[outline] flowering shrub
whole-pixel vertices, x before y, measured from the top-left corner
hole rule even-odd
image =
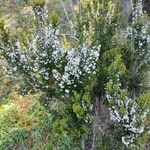
[[[138,145],[136,142],[139,137],[144,135],[144,136],[148,135],[148,130],[147,126],[145,122],[150,112],[150,109],[147,107],[143,107],[138,104],[140,100],[139,101],[138,95],[142,94],[140,86],[143,80],[145,73],[145,69],[149,63],[149,57],[150,53],[148,52],[149,44],[150,43],[149,38],[148,30],[149,20],[143,23],[141,22],[144,18],[144,14],[142,8],[142,0],[133,5],[133,9],[131,27],[128,27],[125,36],[130,45],[129,49],[131,56],[125,60],[125,64],[123,64],[123,54],[118,54],[119,57],[115,56],[114,60],[108,68],[108,72],[109,80],[106,86],[106,91],[107,98],[110,104],[110,111],[111,119],[120,123],[121,123],[124,130],[122,138],[122,141],[128,148],[135,147],[139,149],[144,147],[143,143]],[[121,84],[128,81],[123,81],[128,71],[132,74],[127,76],[129,78],[128,83],[124,83],[125,85]],[[146,106],[148,103],[144,101]],[[135,84],[132,83],[135,82]]]
[[[2,52],[12,69],[12,72],[18,72],[22,74],[26,81],[32,89],[44,92],[48,91],[52,93],[52,90],[61,91],[66,94],[70,94],[74,92],[74,91],[78,92],[82,91],[83,85],[84,80],[89,78],[91,74],[93,74],[96,68],[96,63],[99,57],[100,47],[91,47],[89,44],[88,46],[83,43],[75,48],[65,49],[63,47],[60,43],[58,36],[58,32],[59,32],[57,27],[53,27],[52,24],[48,24],[47,21],[48,14],[47,10],[44,5],[43,7],[34,5],[34,9],[35,15],[38,21],[38,25],[37,32],[33,39],[27,47],[25,52],[22,47],[22,44],[18,38],[15,38],[13,42],[10,41],[7,29],[5,29],[5,25],[1,26],[1,30],[4,36],[8,38],[3,39]]]
[[[120,31],[119,23],[120,19],[119,7],[118,3],[115,3],[110,0],[105,1],[93,0],[83,0],[75,7],[77,16],[74,27],[71,26],[71,33],[68,46],[64,48],[63,41],[67,38],[60,38],[59,21],[57,14],[53,12],[50,18],[45,4],[45,0],[33,0],[33,6],[35,26],[32,28],[33,32],[27,41],[22,41],[19,36],[12,36],[4,20],[0,20],[0,35],[1,45],[0,47],[2,56],[4,56],[10,67],[10,73],[14,76],[16,73],[21,76],[26,84],[24,91],[37,92],[41,94],[40,101],[47,107],[46,112],[50,112],[47,120],[42,120],[40,128],[43,130],[43,125],[47,127],[48,123],[50,127],[48,130],[54,138],[54,142],[47,144],[51,147],[55,147],[61,149],[69,149],[78,148],[85,149],[86,141],[90,129],[92,133],[92,148],[86,148],[91,149],[95,147],[95,143],[100,139],[100,147],[105,147],[111,149],[115,146],[120,148],[120,144],[123,147],[140,149],[143,148],[149,133],[148,128],[149,124],[147,120],[149,113],[149,97],[146,93],[144,82],[147,74],[147,67],[149,64],[149,46],[150,38],[148,34],[148,30],[149,22],[142,9],[142,4],[140,0],[133,4],[131,18],[127,30]],[[114,131],[106,131],[106,129],[110,130],[111,126],[115,126],[117,121],[119,129]],[[42,132],[37,129],[40,142]],[[111,137],[117,137],[117,139],[108,142]],[[108,134],[117,132],[118,135],[111,136]],[[93,112],[93,119],[90,113]],[[140,140],[145,142],[140,144]],[[102,126],[106,126],[105,130]],[[88,128],[90,124],[92,127]],[[36,132],[34,136],[36,137]]]

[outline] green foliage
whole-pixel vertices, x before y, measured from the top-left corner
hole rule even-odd
[[[45,149],[51,147],[50,139],[53,140],[53,136],[51,137],[52,134],[51,129],[51,116],[45,109],[45,108],[40,105],[37,99],[38,99],[39,95],[23,97],[17,94],[13,93],[11,98],[10,96],[10,100],[5,104],[1,106],[0,111],[0,147],[2,150],[10,147],[11,148],[24,148],[31,149],[29,148],[36,149]]]
[[[98,150],[100,149],[105,150],[115,149],[119,150],[123,150],[125,149],[125,145],[123,145],[121,140],[122,134],[122,132],[123,128],[118,124],[111,124],[109,131],[109,135],[99,136],[99,138],[97,138],[96,143],[95,149]]]
[[[92,101],[92,94],[102,100],[106,100],[106,106],[110,110],[117,112],[119,117],[117,126],[114,122],[110,123],[109,135],[99,135],[96,138],[96,150],[107,150],[115,149],[122,150],[126,148],[122,141],[122,136],[130,135],[132,131],[137,139],[126,149],[136,149],[144,150],[145,143],[148,141],[148,136],[147,131],[150,125],[150,115],[148,111],[150,108],[150,97],[149,90],[146,86],[148,72],[147,74],[148,62],[143,64],[143,60],[147,59],[149,45],[146,43],[147,35],[143,34],[143,27],[148,21],[147,17],[142,17],[136,22],[123,25],[123,30],[128,24],[133,30],[132,37],[123,38],[120,34],[120,15],[120,3],[114,3],[110,0],[101,1],[97,0],[82,0],[75,8],[76,14],[70,14],[69,18],[65,19],[65,10],[58,8],[55,11],[54,8],[58,6],[50,6],[54,11],[51,12],[47,20],[43,21],[43,17],[40,13],[42,9],[46,13],[45,6],[46,0],[32,0],[33,8],[38,10],[36,13],[37,20],[32,21],[33,16],[32,11],[18,16],[16,25],[10,30],[11,23],[7,26],[4,24],[10,20],[4,17],[0,18],[0,39],[3,41],[1,49],[5,46],[8,48],[14,46],[17,37],[21,44],[21,54],[27,54],[29,56],[29,66],[32,66],[36,53],[29,52],[29,45],[37,34],[37,32],[41,32],[41,38],[45,33],[41,31],[46,28],[44,25],[50,24],[53,26],[52,31],[56,32],[59,25],[61,33],[69,33],[69,35],[63,35],[60,41],[63,48],[70,50],[73,46],[75,48],[84,44],[88,45],[88,49],[93,46],[98,48],[101,44],[101,49],[96,71],[96,75],[82,76],[78,79],[74,79],[77,87],[67,85],[61,92],[58,88],[57,80],[52,74],[52,69],[58,69],[61,75],[65,69],[66,59],[66,52],[62,59],[59,67],[53,63],[49,63],[51,60],[46,65],[42,62],[40,65],[44,68],[49,69],[48,76],[49,80],[45,79],[46,75],[39,75],[40,68],[30,81],[32,74],[27,74],[30,72],[23,71],[23,63],[18,67],[19,73],[24,75],[23,80],[27,82],[24,87],[27,89],[29,84],[29,91],[36,93],[38,88],[38,95],[21,96],[13,92],[10,86],[10,82],[5,78],[3,72],[0,78],[5,79],[0,84],[0,98],[6,95],[9,97],[5,103],[1,104],[0,111],[0,149],[31,149],[35,150],[39,149],[44,150],[85,150],[86,144],[90,130],[90,126],[93,120],[92,111],[92,103],[97,103]],[[131,123],[134,119],[132,126],[137,129],[142,125],[145,130],[137,135],[132,128],[126,128],[126,118],[130,117]],[[47,51],[50,52],[53,47],[44,48],[39,44],[43,40],[39,39],[33,44],[37,45],[38,53]],[[9,91],[12,91],[12,95],[4,94],[5,86],[9,86]],[[66,23],[65,21],[75,15],[78,18],[72,18],[71,21]],[[39,84],[37,89],[33,86],[38,81]],[[37,56],[43,60],[47,59],[41,55]],[[139,45],[141,41],[144,43],[140,49]],[[69,93],[65,92],[66,88],[72,91]],[[134,112],[130,113],[131,108],[135,108]],[[147,112],[146,116],[143,117],[143,112]],[[16,11],[20,11],[20,6],[18,6]],[[56,0],[51,3],[58,3]],[[132,114],[136,119],[132,118]],[[80,48],[75,50],[80,51]],[[62,17],[64,22],[61,21]],[[143,55],[143,49],[145,50]]]
[[[109,49],[112,45],[112,41],[113,35],[114,35],[118,25],[119,11],[119,5],[117,4],[112,3],[110,0],[103,2],[102,1],[100,2],[97,0],[89,1],[84,0],[86,1],[81,1],[81,3],[79,7],[79,11],[77,14],[77,27],[79,34],[80,40],[86,41],[91,43],[95,45],[97,45],[101,44],[101,52],[103,52]],[[105,15],[108,13],[109,14],[110,12],[110,16]]]
[[[84,113],[85,113],[83,109],[79,103],[74,103],[73,106],[73,110],[75,113],[76,115],[77,113],[77,116],[79,119],[84,117]]]

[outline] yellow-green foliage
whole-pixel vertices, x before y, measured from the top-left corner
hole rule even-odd
[[[85,113],[83,108],[82,107],[79,103],[74,103],[73,106],[73,110],[76,114],[78,118],[83,118],[84,117],[84,113]]]
[[[14,128],[17,128],[14,126],[15,124],[19,127],[24,128],[31,128],[36,122],[35,118],[34,118],[29,114],[28,110],[32,105],[32,101],[22,97],[22,96],[19,95],[15,93],[14,92],[12,98],[11,96],[11,101],[6,104],[2,105],[0,109],[0,113],[1,127],[4,123],[5,124],[11,127],[10,131],[11,130],[13,130],[13,128],[12,129],[11,125],[15,127]]]
[[[54,11],[50,14],[49,18],[53,26],[53,27],[57,27],[59,23],[59,18],[58,14]]]
[[[139,105],[139,107],[143,108],[146,109],[144,108],[150,109],[150,93],[146,93],[146,94],[141,95],[138,99],[137,101]]]
[[[50,141],[49,143],[47,142],[51,139],[52,141],[52,138],[49,139],[50,135],[51,137],[50,126],[51,122],[50,118],[50,114],[48,114],[44,108],[39,104],[38,99],[39,95],[31,95],[23,97],[18,94],[14,92],[13,92],[9,98],[8,102],[7,103],[0,106],[0,150],[4,150],[5,149],[11,145],[14,149],[18,148],[20,149],[25,148],[32,149],[30,148],[41,149],[45,149],[45,147],[50,147]]]
[[[147,93],[142,95],[137,99],[137,103],[141,111],[142,110],[150,110],[150,93]],[[150,111],[145,119],[145,124],[148,128],[150,126]]]
[[[45,3],[46,5],[46,0],[33,0],[31,1],[34,6],[37,6],[44,7]]]

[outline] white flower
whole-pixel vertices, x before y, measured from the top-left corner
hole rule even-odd
[[[65,93],[68,94],[69,94],[69,90],[67,89],[65,89]]]
[[[20,57],[20,61],[26,61],[26,59],[25,55],[22,54]]]
[[[126,137],[122,137],[122,143],[126,145],[127,146],[130,144],[128,143],[130,142],[126,141]]]

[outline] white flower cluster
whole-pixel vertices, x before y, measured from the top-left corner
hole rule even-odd
[[[143,7],[142,0],[138,0],[138,2],[132,6],[132,25],[131,27],[127,27],[127,30],[125,36],[127,37],[131,37],[134,42],[137,42],[138,48],[142,49],[143,47],[143,45],[147,44],[145,43],[150,43],[149,41],[150,37],[150,34],[149,36],[148,31],[150,23],[148,20],[144,21],[141,25],[141,22],[140,24],[138,23],[142,20],[140,19],[144,19]]]
[[[56,67],[60,67],[59,64],[60,64],[60,60],[61,60],[63,56],[64,50],[60,45],[60,43],[57,37],[57,36],[56,32],[57,33],[55,29],[54,30],[51,24],[47,27],[45,27],[44,43],[44,46],[49,56],[50,54],[51,56],[51,60],[57,65],[59,65]]]
[[[120,93],[118,90],[120,89],[120,85],[118,83],[118,86],[113,94],[110,93],[112,92],[107,91],[107,96],[106,94],[107,100],[113,105],[109,108],[110,114],[110,116],[112,120],[122,124],[122,127],[126,130],[124,131],[128,131],[128,134],[123,136],[122,139],[123,145],[124,143],[127,147],[132,145],[135,139],[136,138],[145,131],[146,128],[144,124],[144,121],[146,117],[150,111],[150,110],[146,109],[147,110],[141,110],[143,109],[139,108],[137,103],[135,99],[128,98],[126,95],[123,99],[119,96],[119,92]],[[124,110],[123,112],[121,111]],[[114,84],[113,82],[112,84]]]
[[[39,72],[46,80],[50,80],[50,78],[49,78],[51,73],[53,73],[53,69],[56,70],[60,68],[61,66],[61,61],[64,54],[64,52],[63,48],[61,48],[59,40],[58,41],[56,34],[55,36],[54,30],[50,24],[48,28],[47,26],[45,29],[45,34],[43,40],[44,38],[43,45],[44,43],[43,52],[42,50],[36,60],[39,67]]]
[[[132,17],[133,23],[138,21],[139,18],[143,16],[143,4],[142,0],[138,0],[135,5],[133,1],[132,4],[133,5],[132,7],[132,11],[133,19]]]
[[[67,63],[64,69],[64,72],[62,76],[61,80],[59,84],[60,88],[66,92],[67,94],[72,91],[79,87],[77,86],[82,84],[82,82],[87,75],[94,74],[95,72],[96,67],[96,63],[99,57],[100,46],[96,47],[94,47],[91,49],[85,46],[85,44],[84,44],[77,49],[73,49],[73,48],[68,50],[67,52],[67,56],[66,57]]]
[[[138,108],[137,104],[134,99],[126,98],[124,101],[119,99],[116,99],[116,103],[117,102],[116,106],[111,106],[113,107],[109,109],[110,111],[110,113],[111,119],[122,124],[122,127],[124,127],[125,131],[128,131],[128,135],[124,135],[122,138],[122,142],[128,147],[133,144],[133,143],[135,139],[136,138],[145,131],[146,128],[144,124],[144,121],[146,117],[150,111],[150,110],[145,110],[143,111]],[[119,112],[118,107],[123,107],[125,110],[125,114],[120,113],[120,110]],[[112,99],[108,99],[111,101],[112,101]],[[111,97],[110,95],[107,97]]]
[[[28,59],[27,57],[23,52],[21,48],[20,42],[18,41],[16,42],[15,42],[11,49],[7,49],[7,54],[6,52],[8,59],[9,63],[12,64],[14,71],[18,69],[21,69],[22,67],[22,71],[24,71],[26,73],[28,73],[30,69],[28,66]],[[16,64],[18,65],[15,65]]]
[[[134,74],[138,74],[138,72],[141,67],[149,62],[150,52],[149,50],[150,46],[150,35],[148,29],[149,31],[150,22],[149,20],[145,20],[145,15],[143,11],[143,7],[142,0],[140,0],[135,4],[133,5],[132,12],[132,22],[131,26],[127,27],[127,29],[124,34],[124,37],[127,39],[129,39],[132,46],[132,50],[133,56],[132,61],[134,62],[133,65],[132,69]]]

